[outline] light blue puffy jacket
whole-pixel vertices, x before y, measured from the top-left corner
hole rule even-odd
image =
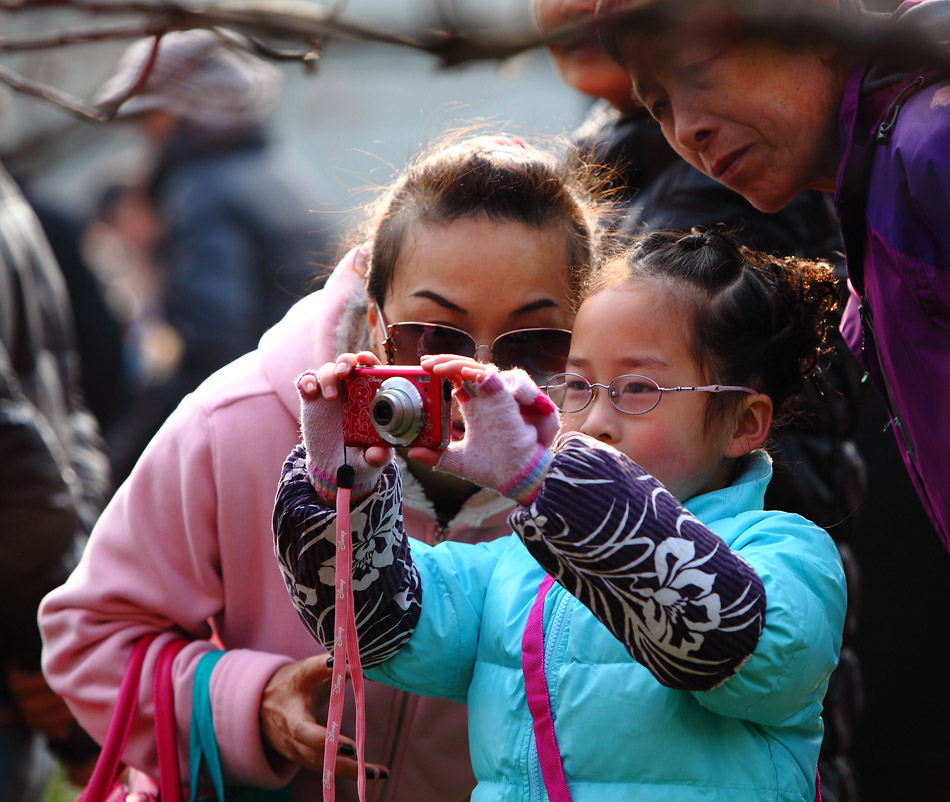
[[[748,562],[763,580],[767,601],[765,625],[755,651],[738,673],[711,691],[691,692],[667,688],[633,658],[583,604],[555,583],[544,605],[545,666],[557,740],[573,802],[728,800],[732,802],[814,800],[816,765],[822,737],[821,703],[839,653],[846,602],[844,574],[835,544],[824,531],[799,516],[761,509],[771,470],[768,458],[757,460],[731,487],[692,498],[685,506]],[[472,763],[478,782],[472,802],[495,800],[534,802],[547,799],[541,776],[521,666],[522,634],[544,572],[515,535],[485,544],[443,543],[433,548],[412,540],[412,556],[422,581],[422,614],[408,643],[391,659],[366,673],[372,678],[416,693],[454,699],[468,703]]]

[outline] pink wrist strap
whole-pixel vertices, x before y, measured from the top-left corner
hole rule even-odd
[[[543,611],[545,598],[555,580],[547,574],[539,587],[538,593],[529,613],[522,641],[522,662],[528,706],[532,716],[537,750],[543,780],[550,802],[570,802],[571,798],[563,770],[560,752],[556,740],[544,663]]]
[[[358,795],[361,802],[365,801],[366,772],[364,751],[365,735],[365,695],[355,618],[355,607],[352,588],[352,540],[350,506],[351,488],[339,487],[336,498],[337,524],[335,580],[336,592],[334,657],[324,759],[323,801],[332,802],[335,798],[335,771],[344,703],[346,668],[349,663],[356,705],[356,746],[358,765]]]

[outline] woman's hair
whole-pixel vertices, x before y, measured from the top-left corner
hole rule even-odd
[[[563,159],[525,144],[520,138],[481,136],[443,144],[418,156],[382,196],[368,225],[360,236],[373,242],[367,285],[368,297],[381,304],[393,282],[395,267],[411,225],[419,222],[444,225],[463,218],[482,217],[499,222],[513,222],[539,229],[557,225],[564,233],[568,244],[571,300],[576,304],[577,295],[586,282],[597,253],[598,178],[595,171],[573,155]]]
[[[597,0],[596,15],[606,19],[606,23],[598,27],[599,38],[604,49],[612,58],[622,64],[627,63],[629,52],[636,52],[639,43],[653,39],[672,30],[685,11],[692,6],[700,6],[705,0]],[[788,31],[782,28],[782,16],[787,15],[795,19],[795,15],[813,12],[829,12],[828,25],[834,16],[823,0],[720,0],[721,5],[733,7],[740,15],[747,15],[752,19],[773,19],[774,27],[771,31],[774,42],[787,42]],[[869,14],[862,0],[838,0],[837,15],[847,19]],[[808,30],[807,23],[802,29],[802,44],[806,43],[804,31]]]
[[[804,378],[817,371],[818,359],[825,349],[825,335],[838,300],[831,265],[794,257],[774,257],[740,245],[726,230],[694,228],[690,234],[665,230],[644,236],[635,246],[607,261],[585,290],[584,297],[640,279],[662,280],[686,311],[690,334],[690,347],[705,382],[753,387],[771,398],[777,419],[784,404],[803,390]],[[735,394],[712,395],[707,410],[707,425],[739,402]]]

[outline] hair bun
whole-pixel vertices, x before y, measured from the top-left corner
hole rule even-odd
[[[693,232],[682,237],[675,243],[686,250],[692,251],[699,250],[707,245],[707,237],[706,233],[702,233],[694,230]]]

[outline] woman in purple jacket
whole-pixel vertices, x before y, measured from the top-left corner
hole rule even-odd
[[[786,45],[762,39],[735,39],[715,34],[727,31],[739,8],[727,0],[710,3],[684,3],[682,16],[659,31],[612,25],[604,33],[605,45],[630,73],[636,94],[660,125],[669,143],[688,163],[739,193],[762,211],[777,211],[806,187],[834,193],[836,211],[843,230],[852,295],[840,328],[888,405],[890,422],[912,481],[945,546],[950,549],[950,353],[950,164],[945,157],[950,141],[950,82],[932,67],[860,60],[827,45]],[[946,20],[948,0],[908,0],[895,12],[894,20],[930,31]],[[850,0],[808,0],[818,10],[839,8],[841,15],[860,14]],[[634,5],[628,0],[601,0],[600,13],[619,12]],[[762,0],[753,11],[778,14]]]

